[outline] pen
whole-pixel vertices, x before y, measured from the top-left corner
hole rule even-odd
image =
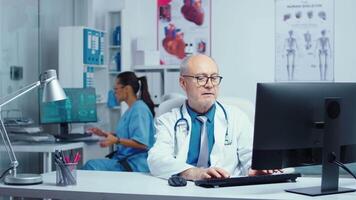
[[[77,152],[74,158],[73,163],[78,163],[78,161],[79,161],[81,157],[79,152]]]
[[[70,159],[69,156],[65,156],[64,159],[65,163],[70,163]]]

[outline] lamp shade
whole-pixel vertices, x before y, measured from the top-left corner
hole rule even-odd
[[[48,102],[64,100],[67,98],[63,89],[60,85],[58,80],[57,78],[56,71],[54,70],[46,70],[41,76],[41,84],[45,85],[44,86],[43,91],[42,101],[44,102]]]

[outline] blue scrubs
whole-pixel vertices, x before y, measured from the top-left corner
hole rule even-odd
[[[154,140],[154,133],[153,116],[150,110],[146,104],[141,100],[137,100],[124,114],[120,119],[117,125],[116,133],[115,133],[117,137],[122,138],[131,139],[136,141],[147,146],[147,150],[153,146]],[[128,158],[128,162],[133,171],[144,172],[150,172],[147,163],[147,151],[145,151],[121,145],[117,145],[117,151],[112,159],[103,159],[91,160],[86,163],[83,169],[92,170],[119,171],[125,171],[118,161],[126,157],[126,156],[134,154]]]

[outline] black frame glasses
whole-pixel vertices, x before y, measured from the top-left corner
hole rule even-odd
[[[213,86],[218,86],[220,84],[223,77],[218,75],[207,76],[205,75],[194,75],[196,76],[190,75],[182,75],[182,77],[187,77],[196,79],[196,83],[200,86],[204,86],[208,83],[209,79],[210,79]]]

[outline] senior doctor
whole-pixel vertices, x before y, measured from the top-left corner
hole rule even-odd
[[[223,105],[216,100],[219,92],[219,85],[222,79],[219,73],[218,67],[214,60],[205,55],[198,54],[185,58],[181,64],[180,69],[180,77],[179,82],[187,96],[187,100],[182,106],[160,116],[156,121],[156,141],[154,145],[150,150],[148,156],[148,163],[151,173],[155,176],[163,178],[168,178],[173,175],[178,175],[183,177],[188,180],[195,180],[211,178],[226,178],[232,175],[255,175],[267,173],[271,173],[271,171],[256,171],[250,169],[252,153],[252,125],[247,116],[240,109],[231,106]]]

